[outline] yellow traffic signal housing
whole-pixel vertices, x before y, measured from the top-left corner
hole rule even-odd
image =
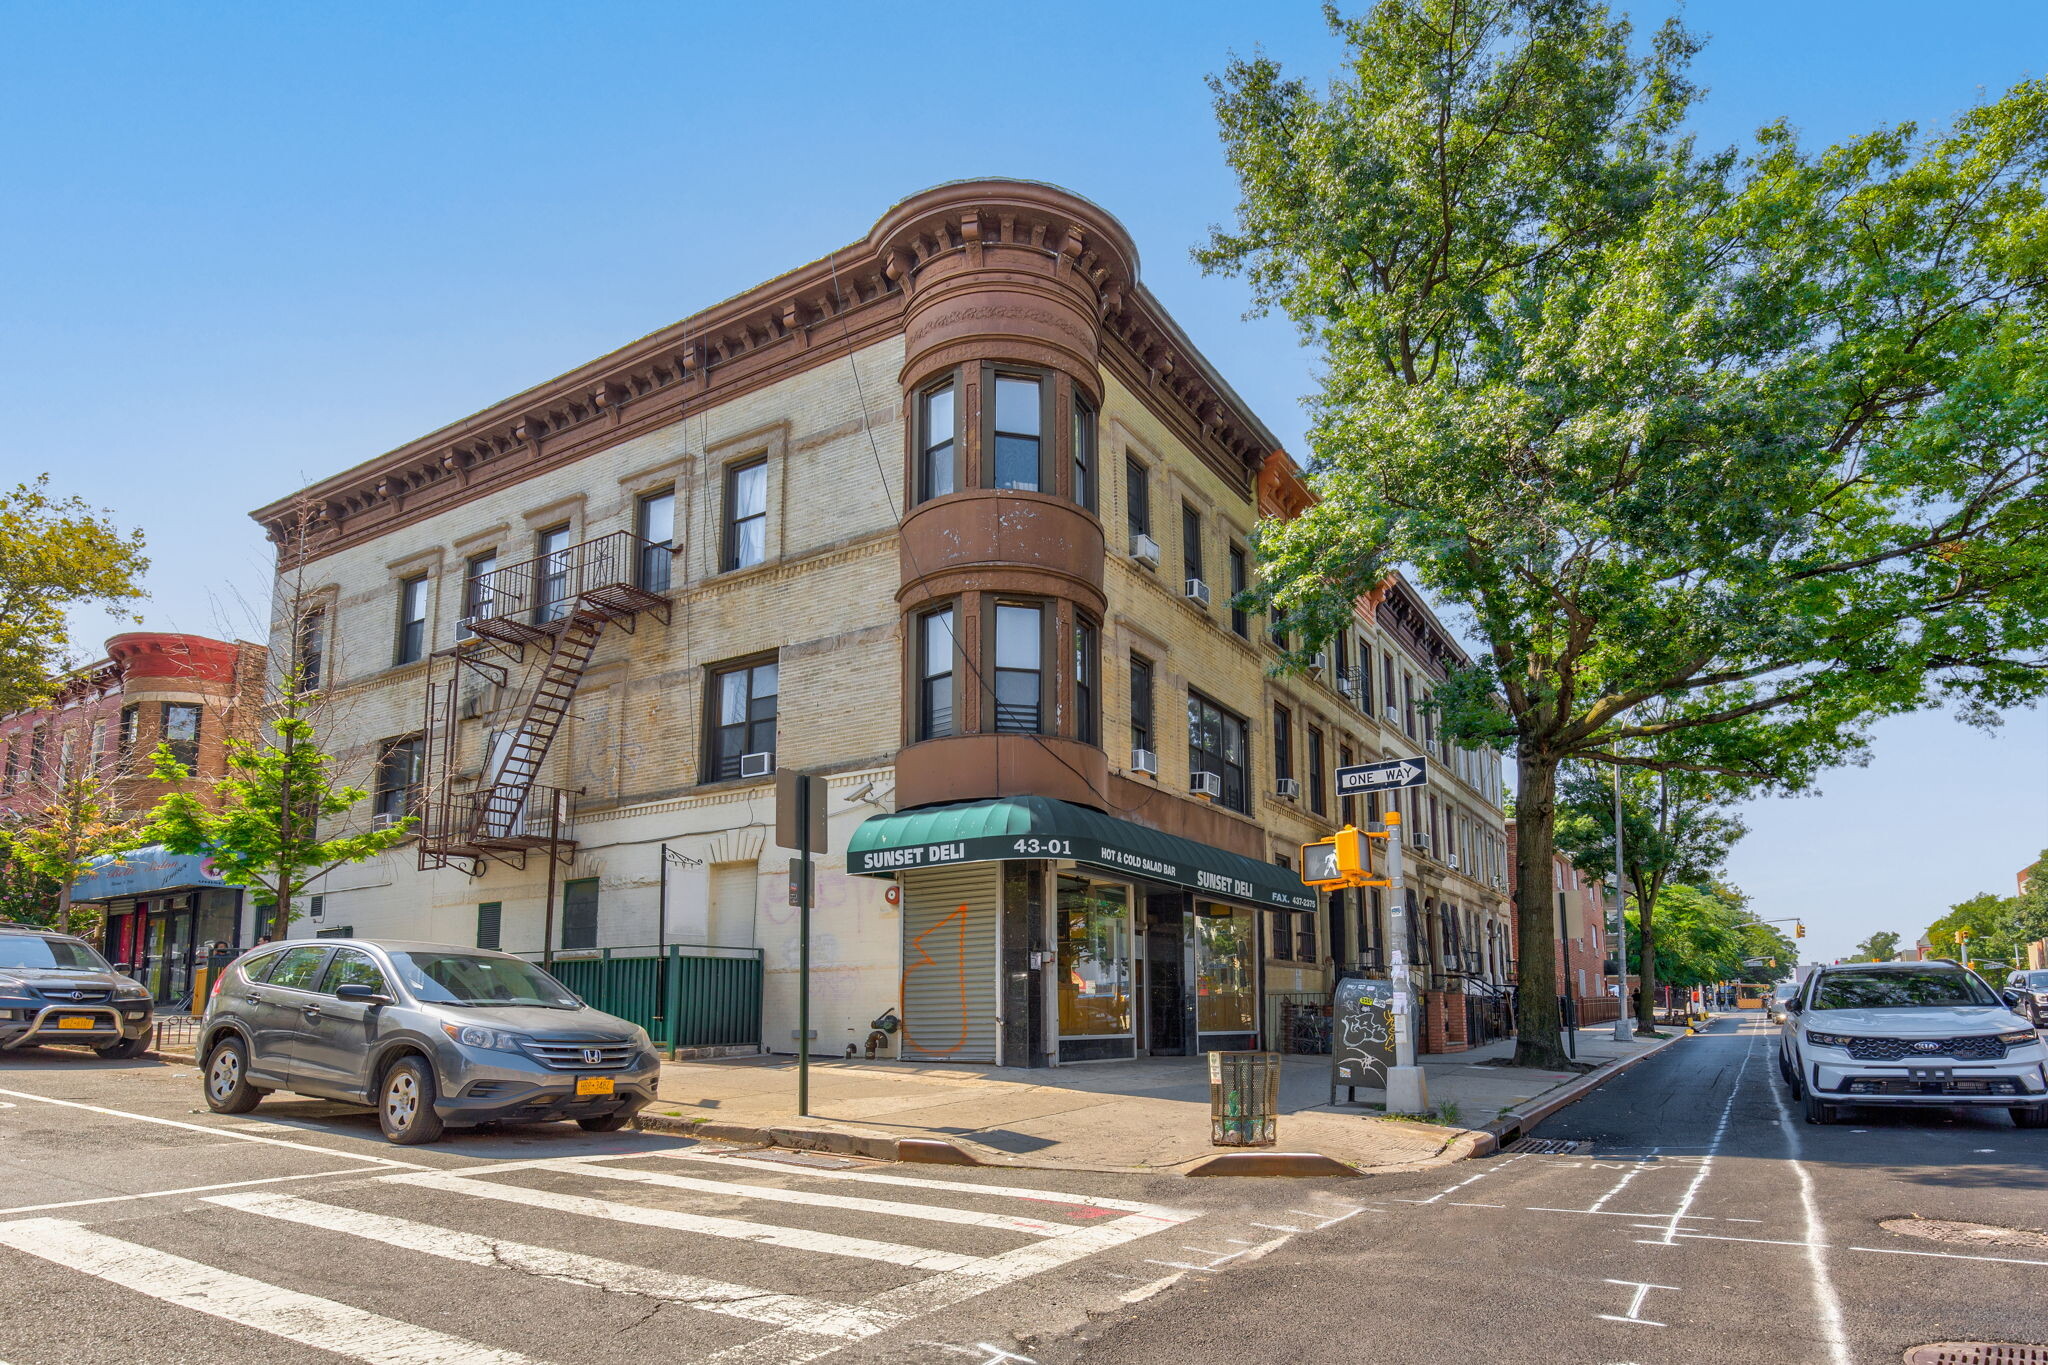
[[[1801,938],[1805,937],[1806,933],[1803,923],[1795,923],[1795,938]]]
[[[1373,878],[1366,834],[1348,826],[1329,837],[1301,846],[1301,878],[1304,884],[1326,889],[1340,888],[1367,884]]]

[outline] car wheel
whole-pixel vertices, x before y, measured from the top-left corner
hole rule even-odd
[[[597,1133],[608,1133],[622,1130],[627,1127],[633,1117],[630,1113],[622,1112],[577,1119],[578,1126],[585,1131]]]
[[[242,1114],[253,1110],[265,1093],[250,1084],[247,1078],[248,1059],[246,1046],[238,1036],[230,1034],[221,1038],[208,1053],[203,1083],[206,1101],[213,1113]]]
[[[1778,1069],[1783,1080],[1788,1087],[1793,1087],[1796,1093],[1797,1078],[1796,1074],[1792,1068],[1782,1047],[1777,1054]]]
[[[152,1049],[154,1038],[154,1027],[137,1038],[125,1038],[114,1044],[94,1049],[101,1058],[125,1060],[140,1057],[148,1053]]]
[[[437,1141],[443,1135],[444,1123],[433,1107],[439,1093],[432,1067],[421,1057],[409,1055],[397,1060],[386,1073],[380,1086],[377,1110],[381,1130],[388,1141],[400,1145],[422,1145]]]
[[[1823,1125],[1832,1124],[1836,1118],[1836,1105],[1824,1102],[1809,1090],[1804,1096],[1804,1117],[1809,1124]]]
[[[2048,1105],[2036,1105],[2030,1106],[2014,1107],[2009,1111],[2014,1125],[2023,1128],[2041,1128],[2048,1127]]]

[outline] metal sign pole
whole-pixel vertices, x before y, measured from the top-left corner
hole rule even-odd
[[[811,865],[811,817],[812,782],[805,780],[798,784],[799,877],[800,945],[799,961],[798,1080],[797,1112],[800,1117],[809,1117],[811,940],[812,888]]]
[[[1408,914],[1404,891],[1401,814],[1390,811],[1387,818],[1387,867],[1391,907],[1389,931],[1393,941],[1390,950],[1395,1038],[1395,1065],[1387,1072],[1386,1113],[1423,1113],[1429,1109],[1426,1075],[1417,1063],[1413,1024],[1414,1012],[1406,950],[1408,939]]]

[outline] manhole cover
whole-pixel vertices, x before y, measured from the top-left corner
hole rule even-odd
[[[1588,1149],[1592,1145],[1588,1140],[1546,1139],[1523,1137],[1500,1149],[1503,1153],[1512,1154],[1532,1153],[1537,1154],[1576,1154]]]
[[[1904,1357],[1905,1365],[2048,1365],[2048,1346],[2012,1343],[1947,1342],[1920,1346],[1907,1351]]]
[[[1958,1221],[1907,1217],[1882,1220],[1878,1226],[1891,1233],[1954,1244],[2017,1247],[2048,1249],[2048,1233],[2037,1231]]]

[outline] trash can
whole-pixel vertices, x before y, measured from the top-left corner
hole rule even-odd
[[[1237,1147],[1268,1147],[1276,1143],[1276,1121],[1281,1055],[1274,1052],[1210,1052],[1209,1057],[1213,1145]]]

